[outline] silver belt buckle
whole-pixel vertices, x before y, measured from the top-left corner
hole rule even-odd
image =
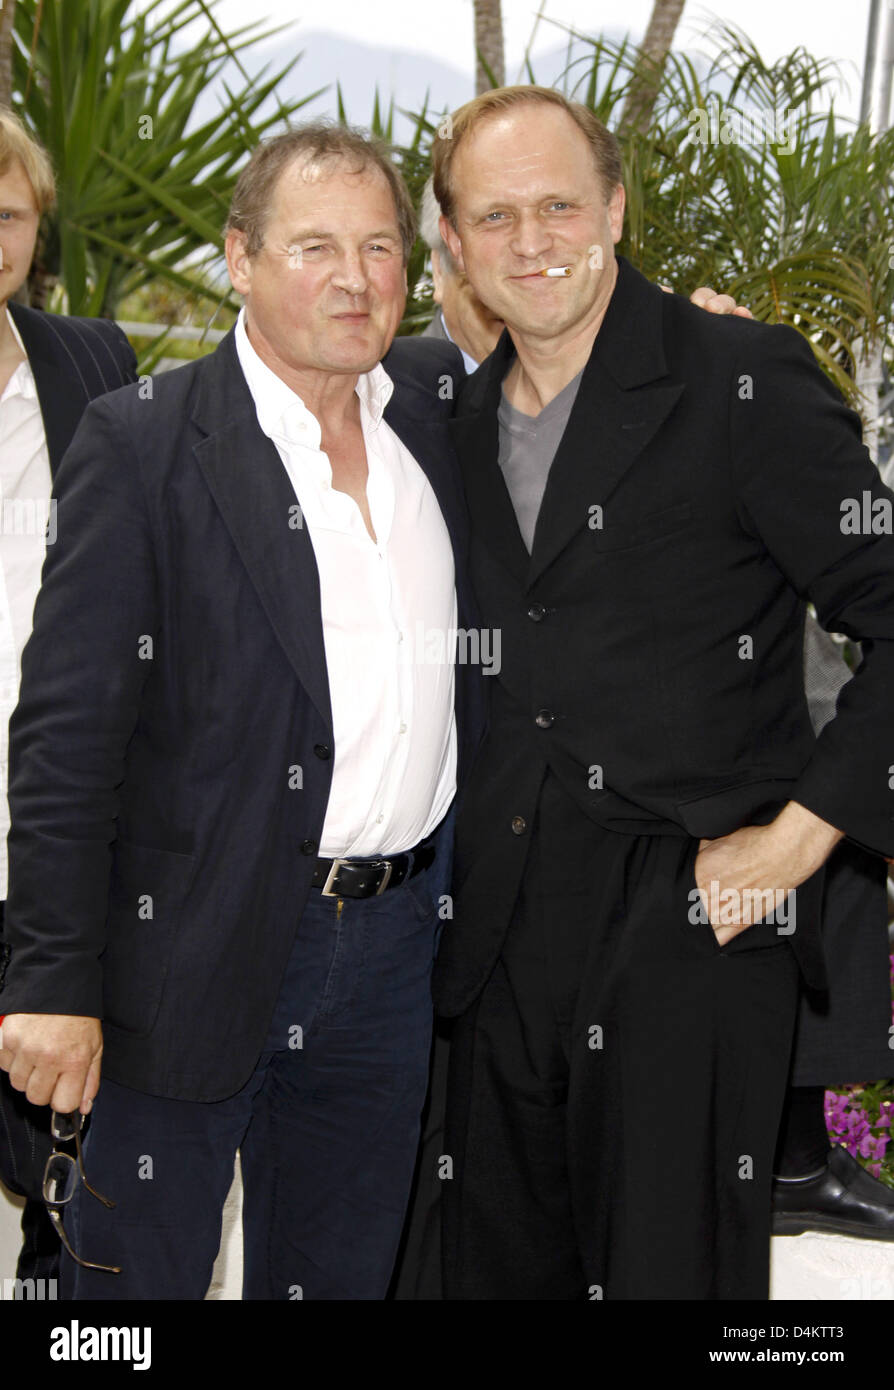
[[[384,861],[386,870],[381,884],[377,890],[375,896],[381,896],[386,889],[392,876],[393,868],[393,863],[389,860]]]
[[[344,860],[337,858],[333,858],[331,867],[321,891],[321,896],[337,896],[337,893],[331,891],[331,886]]]

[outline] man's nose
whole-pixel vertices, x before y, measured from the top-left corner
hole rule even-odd
[[[511,249],[518,256],[530,259],[541,256],[551,243],[551,235],[536,210],[524,210],[520,214],[516,222],[510,242]]]
[[[367,279],[365,269],[361,258],[358,254],[346,253],[339,258],[333,277],[335,285],[353,295],[358,295],[364,293],[367,287]]]

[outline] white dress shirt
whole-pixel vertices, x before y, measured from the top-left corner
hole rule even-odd
[[[7,795],[8,775],[9,719],[18,699],[22,652],[31,631],[34,605],[46,550],[46,523],[50,516],[51,474],[43,424],[33,373],[27,358],[15,370],[0,398],[0,778],[3,784],[0,799],[0,833],[3,842],[0,857],[0,899],[7,897],[8,875],[6,840],[10,821]],[[8,322],[20,347],[25,348],[7,309]]]
[[[370,537],[354,499],[332,487],[332,467],[321,447],[321,426],[299,397],[263,363],[248,339],[242,310],[236,323],[235,341],[240,363],[256,406],[260,427],[276,446],[298,500],[314,551],[320,582],[322,618],[334,733],[333,776],[319,850],[320,856],[362,857],[402,852],[425,838],[443,818],[455,793],[456,737],[454,706],[454,659],[457,613],[452,546],[438,502],[424,472],[382,416],[394,386],[381,364],[359,378],[356,386],[368,467],[367,498],[376,541]]]

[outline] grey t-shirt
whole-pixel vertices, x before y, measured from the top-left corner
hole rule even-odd
[[[499,435],[499,462],[516,515],[520,531],[528,551],[532,550],[535,528],[550,469],[576,398],[582,375],[582,370],[566,386],[536,417],[528,416],[514,407],[503,392],[498,411]]]

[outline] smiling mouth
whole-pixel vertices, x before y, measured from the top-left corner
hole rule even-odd
[[[532,282],[546,278],[551,279],[569,278],[573,273],[572,267],[565,265],[543,267],[538,270],[521,275],[509,277],[515,281]]]

